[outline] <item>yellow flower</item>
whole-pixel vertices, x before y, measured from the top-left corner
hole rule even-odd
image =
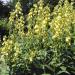
[[[43,20],[43,24],[46,24],[47,21],[45,20]]]
[[[66,36],[66,42],[69,42],[71,38],[70,37],[69,35],[67,38]]]
[[[29,57],[30,62],[34,61],[33,60],[33,58],[31,57]]]
[[[40,10],[44,9],[42,8],[44,7],[39,7]]]
[[[29,15],[30,16],[34,13],[30,12]]]
[[[36,24],[34,28],[35,29],[39,28],[38,24],[37,26]]]
[[[36,8],[37,8],[37,5],[36,4],[32,5]]]

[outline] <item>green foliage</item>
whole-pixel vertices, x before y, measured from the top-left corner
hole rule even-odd
[[[52,13],[50,12],[50,8],[49,3],[45,4],[44,1],[45,0],[40,0],[37,2],[36,0],[34,3],[28,14],[25,18],[26,18],[26,21],[25,21],[20,2],[17,2],[16,7],[15,5],[15,10],[10,14],[8,28],[9,26],[9,35],[8,37],[4,37],[2,45],[1,49],[0,47],[1,55],[4,57],[5,61],[9,67],[10,71],[9,70],[10,75],[14,75],[15,74],[17,75],[17,71],[22,74],[24,73],[26,75],[28,74],[33,75],[62,75],[63,73],[66,74],[70,75],[71,73],[74,74],[75,68],[75,32],[75,11],[73,8],[72,3],[69,3],[68,0],[65,0],[64,2],[61,0],[60,0],[58,4],[54,9]],[[27,32],[24,28],[24,24],[27,30]],[[36,71],[39,70],[39,72]],[[25,25],[26,24],[28,25]]]
[[[1,56],[0,61],[0,75],[9,75],[9,68],[5,62],[6,61],[2,61],[4,60]]]
[[[0,28],[3,27],[7,28],[7,19],[0,19]]]

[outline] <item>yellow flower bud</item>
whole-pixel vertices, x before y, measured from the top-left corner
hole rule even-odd
[[[69,42],[71,38],[70,37],[69,35],[67,38],[66,36],[66,42]]]

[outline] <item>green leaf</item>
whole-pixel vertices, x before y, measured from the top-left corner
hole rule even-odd
[[[50,75],[52,74],[48,74],[44,73],[46,74],[41,74],[44,75]]]
[[[60,67],[62,71],[66,71],[66,67],[64,66],[62,66]]]
[[[62,74],[62,73],[70,75],[71,74],[67,71],[60,71],[56,74],[58,75]]]

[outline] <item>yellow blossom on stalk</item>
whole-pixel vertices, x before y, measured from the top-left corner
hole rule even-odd
[[[29,50],[29,53],[28,58],[30,62],[32,62],[36,55],[36,51],[34,50]]]
[[[23,15],[21,6],[20,2],[17,2],[16,7],[15,5],[15,10],[12,12],[11,13],[9,19],[9,24],[11,29],[9,30],[13,29],[12,30],[13,31],[19,35],[21,34],[19,34],[20,32],[24,33],[24,24],[25,24]],[[10,26],[10,24],[11,24],[11,25]],[[15,28],[13,28],[13,27],[14,27]],[[11,32],[10,31],[10,33],[11,33]]]
[[[65,47],[69,48],[67,47],[71,46],[72,33],[71,29],[72,31],[72,23],[74,19],[73,14],[74,16],[74,12],[75,14],[72,4],[71,6],[71,2],[70,4],[68,0],[64,0],[64,3],[63,1],[62,3],[63,0],[60,0],[59,3],[54,9],[53,14],[52,12],[53,17],[52,21],[50,23],[50,31],[51,29],[53,43],[52,46],[54,54],[53,57],[52,62],[52,64],[54,60],[54,63],[57,63],[58,59],[60,63],[60,56],[62,53],[62,49]]]
[[[15,5],[15,10],[12,12],[11,13],[9,19],[9,34],[8,38],[6,37],[3,38],[2,48],[0,49],[2,49],[2,53],[5,57],[6,59],[7,57],[7,61],[12,62],[13,62],[13,64],[17,62],[19,60],[19,56],[22,52],[20,45],[21,45],[19,41],[23,39],[25,35],[24,32],[24,24],[25,24],[23,15],[21,6],[20,2],[17,2],[16,7]]]
[[[7,40],[5,40],[2,45],[5,47],[2,47],[2,53],[5,55],[10,54],[11,51],[12,53],[13,41],[9,39]]]
[[[29,30],[31,30],[29,32],[35,31],[33,32],[37,34],[42,34],[45,30],[49,24],[50,20],[50,9],[48,3],[45,7],[44,4],[44,0],[39,0],[39,1],[34,4],[33,3],[33,8],[31,8],[31,9],[28,15],[27,15],[28,29]]]
[[[67,0],[65,0],[63,7],[61,6],[59,7],[58,11],[59,11],[60,8],[61,8],[61,11],[60,12],[58,12],[58,15],[54,18],[51,23],[51,30],[53,34],[53,39],[54,37],[60,39],[62,35],[62,36],[66,34],[70,36],[72,34],[70,33],[70,29],[71,29],[71,22],[72,22],[72,12],[71,12],[73,10],[70,3]],[[61,12],[61,15],[60,15]],[[62,11],[64,11],[62,12]],[[64,33],[66,33],[64,34]],[[62,7],[62,8],[61,7]]]
[[[66,41],[70,46],[71,38],[70,36],[69,36],[66,37]]]
[[[14,51],[15,51],[13,55],[14,55],[13,60],[13,62],[18,61],[18,57],[22,52],[21,51],[20,44],[17,42],[15,42],[14,45]]]

